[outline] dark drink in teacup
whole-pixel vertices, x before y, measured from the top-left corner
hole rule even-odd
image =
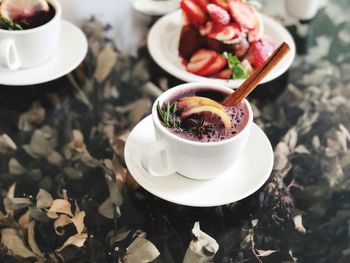
[[[225,108],[222,104],[223,99],[234,91],[230,89],[217,84],[207,83],[190,83],[177,86],[168,90],[159,96],[152,107],[152,116],[155,132],[156,141],[147,147],[142,156],[142,166],[153,176],[170,176],[177,173],[189,178],[199,180],[211,179],[221,175],[233,166],[234,162],[241,157],[250,135],[253,119],[253,113],[248,101],[244,100],[240,105]],[[163,165],[158,168],[156,159]]]
[[[174,94],[158,108],[158,115],[163,125],[171,132],[179,137],[193,141],[204,142],[216,142],[228,139],[239,134],[247,124],[249,117],[249,111],[245,101],[238,105],[226,107],[220,104],[229,94],[228,92],[212,89],[207,87],[182,90],[178,94]]]
[[[24,30],[28,29],[32,29],[43,25],[49,22],[55,15],[55,9],[50,3],[48,4],[49,8],[47,11],[41,10],[35,12],[31,14],[27,15],[19,13],[14,22],[18,23],[23,29]]]
[[[6,30],[21,30],[32,29],[43,25],[47,23],[54,17],[56,12],[54,7],[49,1],[45,0],[6,0],[2,2],[0,0],[0,28]]]
[[[50,59],[55,52],[59,42],[61,27],[61,8],[58,0],[4,0],[1,2],[0,33],[0,66],[8,69],[15,70],[22,68],[33,68],[41,65]]]

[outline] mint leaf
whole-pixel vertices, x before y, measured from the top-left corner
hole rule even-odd
[[[224,54],[227,59],[229,68],[231,69],[232,73],[232,78],[235,79],[244,79],[248,77],[249,77],[249,73],[244,67],[238,57],[235,56],[231,53],[227,53],[225,52]]]

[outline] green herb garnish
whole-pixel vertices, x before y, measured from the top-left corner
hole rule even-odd
[[[0,29],[11,30],[11,31],[16,30],[23,30],[22,26],[20,24],[16,23],[11,20],[7,19],[3,17],[0,17]]]
[[[249,72],[246,70],[241,62],[238,57],[235,56],[230,53],[225,52],[224,54],[227,59],[229,68],[231,69],[233,79],[244,79],[248,77],[249,77]]]
[[[176,102],[170,103],[169,102],[165,105],[162,108],[159,103],[158,101],[157,108],[158,115],[160,119],[164,126],[171,128],[179,128],[181,124],[181,120],[175,115],[177,108],[177,104]]]

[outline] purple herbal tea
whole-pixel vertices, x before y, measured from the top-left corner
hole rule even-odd
[[[193,141],[202,142],[218,142],[232,137],[240,133],[246,127],[249,117],[249,113],[247,105],[243,103],[234,106],[226,107],[220,104],[228,94],[221,91],[214,90],[207,88],[201,89],[191,89],[175,95],[163,104],[161,108],[158,104],[158,115],[163,125],[172,133],[182,138]]]

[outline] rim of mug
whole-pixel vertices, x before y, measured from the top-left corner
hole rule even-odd
[[[62,9],[61,11],[61,6],[58,1],[59,0],[46,0],[54,7],[55,11],[55,14],[53,18],[46,23],[37,27],[29,29],[21,30],[11,30],[1,29],[0,27],[0,32],[5,32],[8,34],[14,35],[19,34],[26,34],[41,30],[45,27],[47,27],[51,24],[55,22],[56,20],[60,20]]]
[[[213,89],[227,91],[231,93],[235,91],[230,88],[226,87],[222,85],[213,83],[196,82],[192,83],[181,84],[169,89],[163,93],[157,98],[152,107],[152,116],[153,122],[162,133],[168,136],[173,139],[186,144],[200,146],[216,146],[229,143],[237,140],[246,135],[250,131],[253,121],[253,112],[250,103],[244,98],[244,102],[246,105],[248,110],[249,116],[248,120],[245,126],[238,134],[226,139],[218,141],[212,142],[204,142],[194,141],[180,137],[170,132],[160,121],[158,116],[157,105],[159,101],[163,101],[171,94],[175,92],[179,89],[194,88],[211,88]]]

